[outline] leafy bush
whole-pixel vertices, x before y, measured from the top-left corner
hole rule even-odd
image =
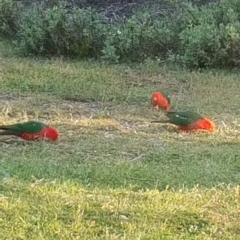
[[[108,56],[110,59],[113,58],[121,59],[123,61],[139,61],[143,60],[147,58],[165,58],[172,49],[176,49],[177,43],[177,36],[176,32],[172,29],[170,24],[161,17],[154,18],[147,12],[140,12],[125,20],[121,25],[115,26],[110,29],[105,43],[105,47],[103,51],[102,51],[104,55],[103,58],[107,58],[106,54],[111,54],[112,57]]]
[[[227,2],[226,0],[222,0],[219,4],[212,4],[198,8],[194,7],[191,5],[186,6],[184,16],[181,22],[185,24],[185,27],[180,34],[181,43],[182,47],[181,51],[182,55],[182,62],[189,67],[201,67],[232,66],[237,65],[239,60],[240,45],[239,43],[240,25],[239,20],[240,12],[236,11],[238,5],[240,6],[239,1],[234,0]]]
[[[98,55],[103,45],[105,31],[105,27],[99,15],[94,11],[90,9],[81,9],[73,8],[70,13],[63,2],[50,8],[44,9],[44,6],[33,5],[31,9],[26,13],[20,26],[18,36],[20,48],[27,54],[31,53],[33,54],[56,55],[79,56],[81,57]]]
[[[226,46],[227,56],[225,62],[227,65],[234,66],[240,66],[240,2],[235,0],[233,1],[228,1],[233,3],[232,7],[229,7],[228,5],[224,5],[225,8],[223,8],[224,14],[224,20],[225,24],[221,24],[220,27],[224,33],[224,39]],[[230,3],[224,2],[228,4]]]
[[[178,61],[188,67],[211,67],[236,66],[240,65],[240,0],[220,0],[216,3],[211,3],[207,5],[193,4],[186,0],[180,1],[165,0],[174,7],[170,12],[158,11],[153,8],[143,8],[134,13],[129,17],[113,23],[101,14],[90,8],[82,8],[73,7],[65,2],[60,2],[56,0],[49,0],[36,4],[27,4],[24,11],[18,11],[21,7],[16,0],[0,0],[0,35],[14,36],[17,41],[18,45],[25,55],[60,55],[74,57],[92,57],[101,58],[104,62],[113,63],[135,61],[142,61],[146,59],[155,59]]]
[[[19,2],[12,0],[0,0],[0,36],[5,37],[13,37],[16,33],[18,29],[18,25],[21,11],[22,10],[22,6]]]
[[[204,23],[182,31],[180,37],[181,35],[181,40],[183,45],[184,53],[182,57],[183,63],[190,67],[205,67],[214,65],[219,62],[226,57],[226,53],[221,43],[221,37],[219,31],[214,24],[210,24]]]

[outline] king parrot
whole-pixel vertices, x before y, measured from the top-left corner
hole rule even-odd
[[[186,131],[200,130],[213,131],[215,130],[215,125],[210,119],[206,118],[195,112],[189,111],[184,111],[180,112],[176,111],[169,111],[165,113],[168,118],[168,120],[164,121],[151,121],[154,122],[168,122],[175,125],[179,127],[179,130]]]
[[[33,140],[46,138],[55,141],[58,139],[58,132],[56,129],[41,122],[35,121],[26,121],[28,122],[19,123],[8,125],[1,125],[0,127],[0,131],[1,129],[0,135],[12,135],[17,136],[25,140]]]
[[[158,107],[160,109],[165,111],[169,109],[170,109],[170,99],[169,95],[163,92],[162,92],[154,91],[156,92],[152,92],[151,97],[151,103],[154,107]]]

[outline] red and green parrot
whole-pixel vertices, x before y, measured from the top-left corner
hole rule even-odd
[[[199,114],[195,112],[189,111],[176,111],[172,110],[165,113],[168,118],[168,120],[164,121],[151,121],[157,123],[162,123],[167,122],[175,125],[178,126],[179,130],[186,131],[202,130],[209,131],[214,131],[216,127],[215,128],[215,124],[212,121],[207,118],[202,116]]]
[[[170,98],[168,94],[164,92],[160,92],[156,91],[154,92],[152,92],[151,97],[151,105],[152,103],[153,107],[157,107],[162,110],[167,111],[169,108],[170,110]]]
[[[0,128],[0,135],[13,135],[21,138],[25,140],[32,140],[41,139],[45,138],[50,140],[55,141],[58,139],[58,132],[56,129],[41,122],[35,121],[26,121],[28,122],[19,123],[8,125],[1,125]]]

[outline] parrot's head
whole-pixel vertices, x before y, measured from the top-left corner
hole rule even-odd
[[[170,106],[170,104],[169,99],[164,96],[164,95],[159,92],[156,92],[156,91],[151,94],[151,103],[153,107],[157,107],[163,110],[168,110]]]
[[[211,131],[214,131],[216,128],[215,124],[213,124],[215,123],[210,120],[206,118],[205,118],[203,123],[204,127],[204,129]]]
[[[48,126],[45,131],[44,136],[49,139],[53,141],[56,141],[58,138],[58,132],[55,128]]]

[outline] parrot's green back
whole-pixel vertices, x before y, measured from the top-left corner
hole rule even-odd
[[[13,125],[0,126],[0,129],[4,130],[8,130],[14,133],[19,133],[23,132],[30,133],[36,133],[42,130],[42,129],[47,126],[43,123],[36,121],[28,121],[28,122],[12,124]]]
[[[169,104],[171,103],[170,95],[166,90],[162,90],[160,91],[162,95],[166,98]]]
[[[199,114],[191,111],[179,112],[174,111],[170,111],[166,113],[166,115],[169,119],[169,122],[176,125],[181,126],[186,126],[203,117]]]

